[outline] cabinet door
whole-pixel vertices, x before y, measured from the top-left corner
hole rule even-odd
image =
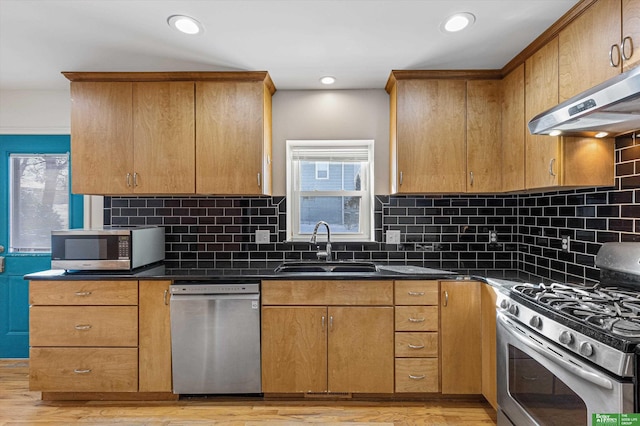
[[[467,117],[466,121],[467,129],[466,155],[467,163],[467,192],[474,193],[501,192],[502,188],[501,121],[500,80],[472,80],[467,82]]]
[[[640,54],[637,49],[640,49],[640,0],[622,0],[622,32],[623,46],[626,56],[630,59],[623,61],[623,70],[626,71],[637,66],[640,61]]]
[[[487,284],[481,284],[482,340],[482,394],[493,407],[497,409],[496,348],[496,293],[493,287]]]
[[[527,123],[536,115],[558,104],[558,39],[554,39],[525,61],[525,115]],[[560,185],[560,138],[543,135],[531,135],[527,130],[526,135],[526,189],[545,188]]]
[[[381,393],[392,393],[394,389],[394,316],[392,307],[329,307],[328,372],[328,392]]]
[[[125,194],[131,192],[131,176],[133,172],[133,139],[132,82],[71,82],[71,138],[72,192],[79,194]]]
[[[501,135],[502,143],[502,190],[507,192],[525,189],[525,132],[527,132],[525,120],[525,66],[522,64],[505,77],[502,82],[502,118],[501,125],[502,131]]]
[[[196,192],[200,194],[259,195],[264,193],[264,175],[263,171],[265,126],[265,97],[267,93],[262,82],[240,82],[217,81],[213,82],[196,82]]]
[[[481,343],[481,322],[479,321],[481,312],[480,283],[467,281],[455,282],[443,281],[441,285],[441,349],[442,353],[441,392],[445,394],[480,394],[482,390],[481,381]]]
[[[139,392],[171,392],[172,388],[171,365],[170,307],[169,302],[169,291],[170,281],[139,281]]]
[[[396,103],[396,144],[398,193],[457,193],[464,192],[466,187],[465,121],[466,105],[466,82],[457,80],[399,80],[397,84]]]
[[[194,173],[195,159],[194,82],[138,82],[133,84],[134,148],[134,192],[138,194],[184,194],[195,193],[195,177]]]
[[[327,392],[327,340],[326,329],[328,321],[326,307],[275,307],[269,306],[262,309],[262,388],[264,393],[288,393]]]
[[[622,66],[611,67],[609,59],[610,46],[620,44],[621,38],[621,0],[602,0],[595,3],[579,17],[562,30],[559,35],[559,102],[564,101],[620,73]],[[616,52],[613,60],[617,60]]]

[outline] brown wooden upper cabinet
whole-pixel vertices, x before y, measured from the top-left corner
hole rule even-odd
[[[532,135],[526,130],[525,174],[526,190],[560,187],[600,186],[609,186],[614,184],[614,140],[610,138],[565,137],[541,135]],[[537,114],[558,104],[558,37],[548,43],[526,60],[525,67],[525,116],[527,122]]]
[[[71,82],[71,128],[72,192],[84,194],[117,195],[136,194],[233,194],[240,195],[271,194],[271,96],[276,90],[267,72],[113,73],[80,73],[63,73]]]
[[[467,193],[488,193],[501,192],[503,175],[501,149],[502,151],[501,126],[501,84],[499,80],[469,80],[467,84],[466,150],[467,166]]]
[[[196,193],[201,194],[256,195],[267,195],[271,193],[271,93],[267,84],[263,81],[198,81],[196,85]]]
[[[640,54],[634,52],[634,44],[640,43],[640,0],[598,0],[581,15],[564,28],[559,34],[559,79],[560,83],[559,102],[564,101],[612,77],[637,65],[640,60]]]
[[[495,192],[501,190],[500,165],[500,104],[499,81],[454,79],[429,77],[430,71],[392,71],[387,87],[390,98],[390,192],[403,194],[434,193]]]
[[[394,72],[387,87],[391,103],[390,166],[391,192],[403,194],[422,193],[464,193],[466,186],[465,122],[466,110],[466,82],[458,80],[430,79],[402,79]]]
[[[501,125],[502,155],[502,189],[506,192],[522,190],[525,186],[525,134],[526,130],[525,115],[525,66],[523,63],[502,79],[501,111],[502,115]]]

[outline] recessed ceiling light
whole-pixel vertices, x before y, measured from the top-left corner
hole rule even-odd
[[[558,136],[562,133],[561,131],[556,129],[557,130],[552,130],[549,134],[549,136]]]
[[[325,76],[321,78],[320,77],[320,82],[325,85],[329,85],[334,84],[336,80],[335,77],[331,76]]]
[[[466,28],[475,22],[475,17],[472,13],[464,12],[462,13],[458,13],[447,18],[444,22],[441,27],[445,32],[457,32],[462,30]]]
[[[200,22],[195,19],[188,16],[180,15],[171,15],[167,21],[169,26],[181,32],[186,34],[193,35],[198,34],[204,31],[204,27]]]
[[[600,132],[594,135],[596,136],[594,137],[599,138],[603,138],[609,135],[608,134],[607,132]]]

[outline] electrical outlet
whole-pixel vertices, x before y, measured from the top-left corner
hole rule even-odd
[[[386,233],[386,244],[400,244],[401,242],[401,234],[399,230],[387,230]]]
[[[562,236],[561,237],[561,246],[562,252],[569,253],[570,251],[570,236],[564,235]]]
[[[497,243],[497,232],[493,230],[490,230],[489,233],[489,243],[492,244]]]
[[[269,243],[270,241],[270,231],[268,230],[256,230],[255,233],[255,238],[256,244],[262,244]]]

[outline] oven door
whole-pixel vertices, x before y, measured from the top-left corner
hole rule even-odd
[[[497,318],[497,378],[499,414],[498,424],[523,426],[528,425],[591,425],[592,415],[598,413],[630,413],[634,412],[633,397],[633,384],[599,370],[555,344],[534,333],[499,312]]]

